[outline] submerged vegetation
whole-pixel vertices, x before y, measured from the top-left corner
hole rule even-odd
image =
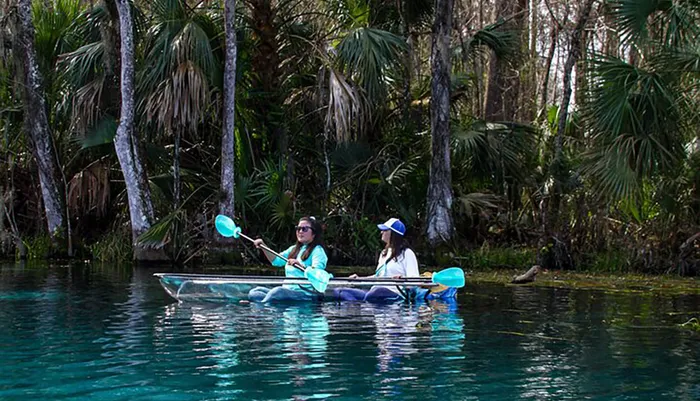
[[[684,323],[680,325],[682,327],[699,332],[700,332],[700,320],[697,318],[691,318],[691,319]]]
[[[381,245],[375,224],[398,216],[408,225],[410,239],[423,264],[464,266],[476,274],[494,267],[521,269],[534,265],[570,272],[667,274],[693,276],[700,274],[700,151],[697,132],[700,1],[584,0],[574,2],[444,1],[247,1],[235,3],[235,101],[232,135],[222,135],[231,80],[224,74],[227,51],[234,48],[226,39],[227,8],[234,2],[174,0],[132,1],[10,0],[2,11],[2,47],[0,102],[0,249],[5,257],[37,258],[69,255],[94,260],[159,259],[181,264],[216,262],[256,263],[258,255],[242,245],[223,241],[213,231],[213,218],[230,198],[234,217],[247,233],[282,248],[289,242],[297,218],[311,214],[323,220],[332,265],[372,264]],[[40,149],[31,124],[34,100],[43,100],[47,126],[42,135],[52,146]],[[125,54],[120,24],[129,8],[133,22],[133,53]],[[22,45],[30,32],[34,61],[43,80],[38,87],[25,84],[32,56]],[[133,61],[133,91],[126,92],[120,74],[127,60]],[[129,166],[116,154],[122,140],[136,157]],[[233,174],[222,177],[226,148],[233,150]],[[125,94],[133,96],[133,127],[126,123]],[[434,65],[436,50],[448,37],[444,65]],[[19,18],[31,2],[31,25]],[[55,191],[45,191],[49,175],[55,178]],[[436,160],[449,163],[436,176]]]

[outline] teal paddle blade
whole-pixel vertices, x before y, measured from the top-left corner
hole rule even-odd
[[[222,236],[227,237],[231,237],[238,238],[240,234],[240,230],[235,224],[233,220],[227,216],[223,215],[218,215],[215,220],[215,226],[217,230]]]
[[[325,292],[329,282],[331,275],[324,270],[313,268],[306,268],[304,275],[309,281],[314,288],[316,290],[321,293]]]
[[[459,267],[451,267],[436,273],[432,275],[432,282],[450,287],[460,288],[465,285],[465,280],[464,271]]]

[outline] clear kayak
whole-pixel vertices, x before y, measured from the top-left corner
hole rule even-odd
[[[313,291],[306,278],[293,278],[281,276],[212,275],[203,274],[155,273],[166,292],[172,297],[179,301],[216,302],[234,302],[248,299],[248,295],[251,289],[258,287],[299,286]],[[456,294],[456,288],[442,286],[434,282],[428,277],[404,278],[396,279],[372,277],[368,278],[331,278],[328,283],[328,289],[323,293],[317,293],[317,300],[336,300],[333,294],[333,289],[341,287],[369,288],[375,286],[395,286],[412,298],[426,298],[432,294],[441,294],[440,298],[447,296],[454,298]]]

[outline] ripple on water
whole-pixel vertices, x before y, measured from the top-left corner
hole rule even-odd
[[[652,302],[623,295],[545,289],[473,286],[457,305],[440,304],[379,306],[361,303],[298,305],[202,305],[173,303],[151,277],[135,272],[77,284],[68,280],[40,281],[43,288],[22,287],[27,293],[63,295],[14,295],[15,299],[0,299],[0,343],[3,347],[0,365],[0,400],[50,399],[149,400],[288,400],[292,399],[457,400],[588,399],[592,400],[673,399],[688,401],[700,400],[700,354],[695,333],[677,330],[668,311],[700,309],[697,298],[674,302],[656,299]]]

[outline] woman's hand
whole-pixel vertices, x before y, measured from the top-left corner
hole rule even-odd
[[[300,263],[298,259],[292,258],[288,258],[288,262],[287,263],[292,266],[298,266],[303,267],[303,264]]]
[[[256,248],[261,248],[263,244],[264,246],[264,241],[261,239],[255,239],[253,242],[253,243]]]
[[[353,275],[348,276],[348,278],[352,279],[356,279],[360,277],[356,274],[351,274]]]
[[[395,275],[391,277],[394,279],[399,279],[403,277],[400,275]]]

